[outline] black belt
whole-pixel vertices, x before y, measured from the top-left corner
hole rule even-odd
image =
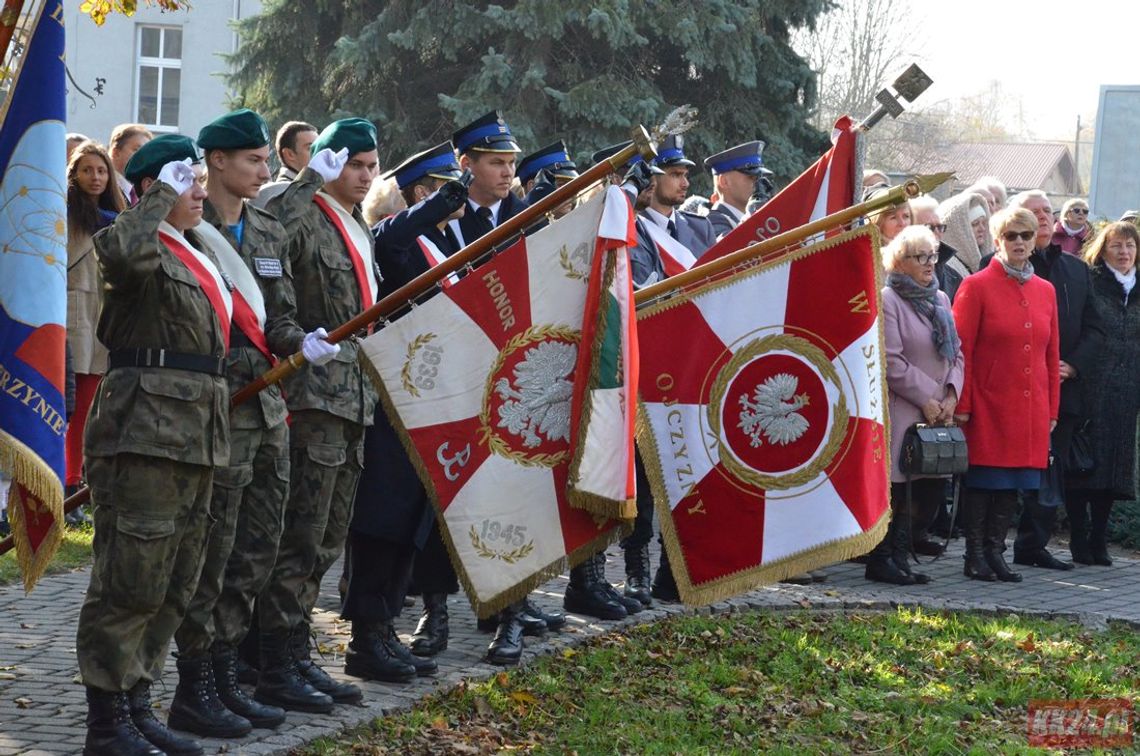
[[[204,373],[217,376],[225,376],[225,358],[205,355],[180,353],[159,349],[126,349],[109,352],[109,369],[128,367],[159,368],[177,369]]]

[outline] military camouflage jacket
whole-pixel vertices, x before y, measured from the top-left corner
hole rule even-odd
[[[212,224],[237,251],[256,279],[264,296],[266,313],[265,332],[269,350],[282,359],[299,350],[304,333],[295,321],[295,302],[292,286],[292,276],[286,251],[286,234],[284,228],[271,214],[246,203],[242,215],[244,226],[240,245],[211,202],[207,199],[204,204],[203,222]],[[231,409],[230,426],[234,429],[272,428],[286,420],[287,410],[280,387],[275,384],[260,392],[257,397]],[[231,395],[271,368],[271,364],[261,351],[252,346],[236,324],[231,324],[231,349],[227,356],[227,377]],[[279,265],[255,263],[255,259],[277,261]]]
[[[288,257],[293,276],[297,323],[306,333],[322,326],[329,331],[361,313],[361,297],[349,252],[335,227],[312,199],[324,183],[317,173],[306,167],[283,193],[271,201],[267,209],[282,221],[288,236]],[[287,404],[291,410],[316,409],[365,425],[372,425],[377,394],[358,361],[358,343],[345,339],[336,358],[323,366],[308,364],[284,382]],[[359,210],[355,209],[353,214],[364,229],[368,231]]]
[[[216,314],[193,273],[158,240],[157,229],[178,199],[173,189],[157,180],[136,205],[120,214],[113,224],[94,237],[105,288],[97,336],[111,350],[150,348],[182,353],[222,357],[226,346]],[[124,367],[110,370],[100,384],[86,427],[84,448],[87,456],[104,457],[126,452],[161,457],[199,465],[225,465],[228,460],[228,392],[225,379],[203,373],[165,368]],[[190,231],[184,235],[209,256]]]

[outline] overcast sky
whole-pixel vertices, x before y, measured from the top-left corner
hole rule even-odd
[[[1086,125],[1095,117],[1101,84],[1140,84],[1140,0],[911,0],[907,1],[920,29],[914,51],[920,64],[936,83],[915,103],[916,108],[945,99],[971,95],[987,89],[995,79],[1012,99],[1020,98],[1024,123],[1035,139],[1072,140],[1078,113]]]

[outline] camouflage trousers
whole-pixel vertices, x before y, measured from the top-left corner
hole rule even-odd
[[[292,631],[307,624],[318,597],[321,580],[343,551],[357,486],[362,468],[364,426],[316,409],[293,412],[290,430],[290,491],[274,573],[259,598],[259,618],[262,632]]]
[[[124,453],[109,457],[88,457],[85,464],[94,507],[93,563],[89,587],[80,612],[76,641],[79,666],[84,684],[106,691],[126,691],[141,679],[151,681],[160,678],[171,639],[182,620],[198,582],[208,531],[208,512],[214,467],[182,463],[163,458]]]
[[[181,656],[194,657],[207,652],[215,640],[234,647],[241,642],[250,626],[255,599],[269,579],[276,560],[289,486],[289,434],[287,425],[282,423],[271,429],[231,429],[229,465],[215,469],[210,511],[214,522],[206,547],[206,557],[197,588],[181,625],[174,636]]]

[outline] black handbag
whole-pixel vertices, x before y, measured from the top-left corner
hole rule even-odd
[[[1047,508],[1055,508],[1064,504],[1064,482],[1065,474],[1061,461],[1054,454],[1050,447],[1047,467],[1043,473],[1041,487],[1038,492],[1038,502],[1040,506]]]
[[[921,475],[952,475],[965,473],[969,465],[965,435],[959,426],[932,426],[919,423],[906,429],[899,460],[900,471],[908,476]]]
[[[1093,453],[1090,428],[1091,421],[1087,420],[1074,431],[1071,441],[1064,471],[1067,476],[1083,478],[1089,477],[1096,471],[1097,461]]]

